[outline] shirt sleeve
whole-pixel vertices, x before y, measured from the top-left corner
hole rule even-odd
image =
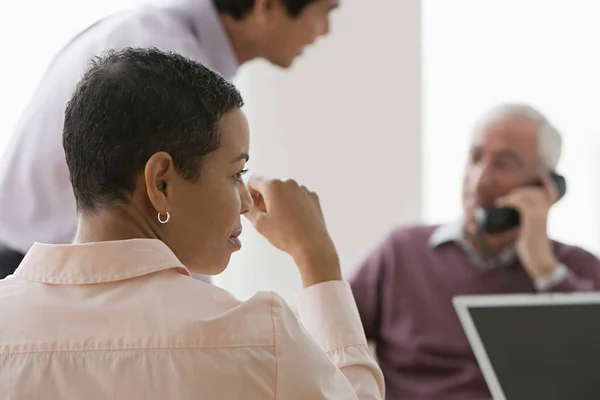
[[[288,305],[276,294],[273,298],[273,320],[276,344],[277,370],[276,399],[297,400],[316,399],[352,399],[356,400],[377,399],[384,399],[384,387],[383,374],[370,353],[349,285],[341,281],[336,281],[318,284],[305,289],[300,295],[298,305],[299,321]]]
[[[535,283],[539,292],[577,292],[596,291],[600,290],[600,260],[592,254],[578,247],[574,247],[563,257],[562,257],[555,273],[544,282],[539,281]]]

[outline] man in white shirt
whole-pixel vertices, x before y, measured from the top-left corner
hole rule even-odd
[[[227,79],[231,79],[240,65],[255,58],[264,58],[278,66],[288,68],[304,48],[329,31],[329,12],[339,4],[338,0],[156,0],[155,4],[118,14],[100,21],[74,37],[52,61],[18,123],[7,150],[0,160],[0,279],[12,273],[35,241],[50,243],[71,243],[76,229],[77,219],[76,208],[60,138],[62,131],[65,106],[78,81],[87,68],[89,60],[107,50],[129,47],[150,47],[177,52],[211,67]]]

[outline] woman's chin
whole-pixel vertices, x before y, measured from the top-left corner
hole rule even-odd
[[[231,255],[226,255],[224,259],[219,262],[212,263],[209,265],[205,263],[189,263],[185,265],[192,274],[209,275],[217,275],[222,273],[227,267],[229,263]]]

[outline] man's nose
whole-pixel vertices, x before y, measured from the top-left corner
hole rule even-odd
[[[319,28],[317,32],[318,36],[325,36],[329,34],[330,32],[330,23],[329,18],[326,18],[319,26]]]
[[[495,180],[493,170],[489,164],[482,164],[474,168],[471,175],[471,183],[474,188],[485,187],[492,185]]]

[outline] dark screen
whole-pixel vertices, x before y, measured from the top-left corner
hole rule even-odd
[[[470,308],[470,313],[507,400],[600,400],[600,304],[585,305],[490,307]]]

